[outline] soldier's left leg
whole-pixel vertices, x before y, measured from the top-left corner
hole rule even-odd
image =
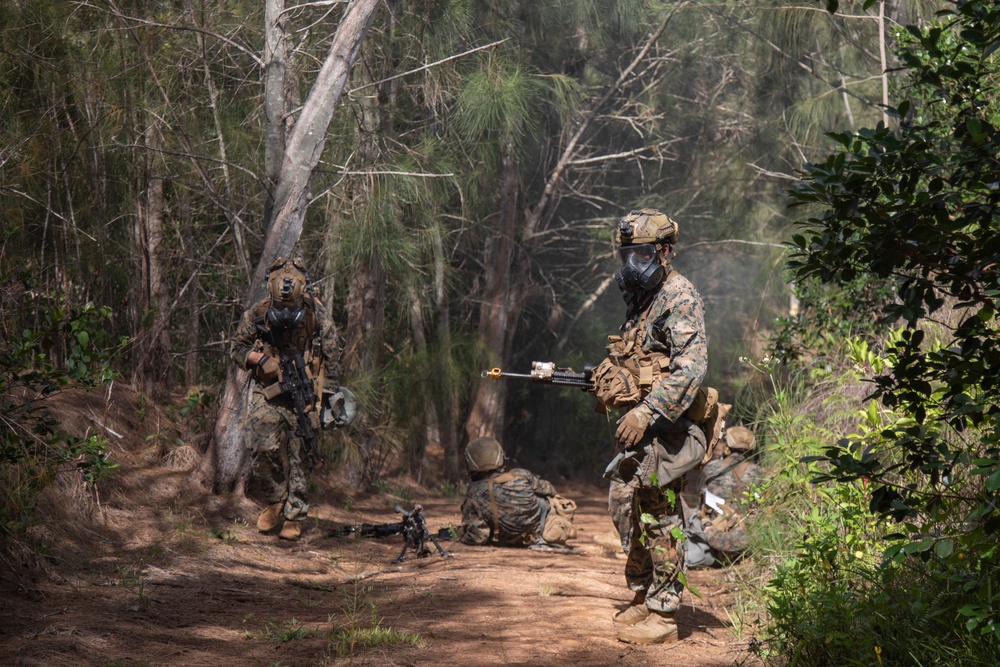
[[[286,522],[279,536],[284,539],[296,540],[301,536],[303,522],[306,518],[309,510],[308,493],[310,466],[311,457],[307,456],[303,441],[294,435],[295,427],[294,421],[290,418],[288,424],[287,463],[288,496],[286,501],[284,514]],[[317,413],[313,410],[311,417],[313,428],[319,433],[319,425]],[[318,447],[319,443],[313,445]]]
[[[667,488],[636,488],[634,506],[635,516],[639,517],[639,525],[635,527],[648,562],[649,582],[643,599],[646,615],[635,623],[627,624],[618,631],[618,640],[638,644],[653,644],[674,642],[678,640],[678,629],[674,615],[679,608],[683,591],[680,575],[683,564],[683,555],[679,541],[682,523],[681,517],[675,514],[679,505],[678,490]]]
[[[302,521],[307,517],[309,508],[308,499],[308,475],[310,471],[306,468],[305,457],[300,439],[290,433],[287,446],[287,488],[288,494],[284,512],[285,520],[294,521]]]
[[[641,489],[638,504],[642,512],[655,518],[657,523],[643,523],[644,539],[651,560],[652,580],[646,594],[646,605],[651,611],[674,613],[679,609],[684,587],[680,580],[684,562],[682,544],[683,516],[680,503],[680,484],[675,482],[666,488]]]

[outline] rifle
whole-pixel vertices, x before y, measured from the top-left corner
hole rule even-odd
[[[583,373],[577,373],[567,368],[557,368],[554,362],[533,361],[530,374],[506,372],[498,368],[482,371],[481,378],[498,380],[504,378],[528,379],[533,382],[563,386],[578,387],[588,391],[594,389],[593,372],[593,366],[584,366]]]
[[[306,312],[302,309],[295,310],[270,308],[267,312],[267,318],[271,326],[270,331],[271,341],[280,353],[279,366],[280,364],[279,385],[282,393],[287,393],[292,400],[297,420],[294,435],[302,441],[303,462],[307,470],[316,466],[318,436],[307,413],[315,407],[317,400],[312,381],[307,374],[303,356],[299,351],[287,352],[284,343],[284,333],[300,323]]]
[[[348,526],[344,528],[344,533],[352,533],[365,537],[387,537],[402,534],[404,538],[403,548],[398,557],[392,562],[397,563],[403,560],[407,552],[410,548],[418,558],[430,555],[431,551],[427,544],[428,539],[435,546],[442,557],[449,558],[454,557],[442,548],[435,536],[428,530],[423,513],[423,508],[421,504],[415,504],[411,511],[407,512],[397,505],[394,510],[403,517],[400,522],[379,524],[362,524],[358,526]]]

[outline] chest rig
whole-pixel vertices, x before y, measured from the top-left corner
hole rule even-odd
[[[315,297],[306,294],[302,299],[302,305],[298,307],[284,305],[268,296],[258,303],[254,311],[254,322],[257,333],[257,342],[255,349],[276,359],[300,354],[304,359],[307,376],[315,382],[320,376],[322,368],[322,345],[316,313]],[[277,381],[271,385],[280,393]]]
[[[635,318],[626,323],[621,335],[608,336],[607,356],[594,370],[595,395],[605,408],[616,409],[630,408],[643,399],[662,376],[667,373],[671,359],[669,350],[646,350],[644,345],[647,332],[649,308],[647,307]],[[679,275],[676,271],[670,270],[664,281],[663,285]]]

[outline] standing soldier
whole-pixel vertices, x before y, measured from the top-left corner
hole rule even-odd
[[[605,408],[625,410],[617,425],[618,452],[604,476],[610,480],[609,508],[627,558],[625,569],[627,584],[635,595],[628,607],[614,615],[620,641],[643,644],[674,642],[679,638],[675,616],[682,598],[683,550],[678,542],[685,524],[679,495],[684,474],[701,463],[707,450],[704,430],[684,414],[694,402],[707,368],[707,346],[702,298],[692,284],[670,267],[678,232],[677,223],[653,208],[631,212],[618,223],[615,236],[622,265],[614,275],[628,308],[620,336],[609,336],[608,357],[594,370],[595,394]]]
[[[265,533],[275,530],[284,521],[279,534],[281,539],[298,540],[308,511],[308,476],[316,460],[320,422],[319,403],[337,392],[341,348],[333,321],[315,294],[301,258],[277,258],[265,276],[269,295],[244,313],[231,345],[230,356],[239,366],[252,371],[254,383],[244,426],[246,445],[252,456],[252,468],[268,504],[258,518],[257,529]],[[297,383],[300,387],[298,410],[292,390]],[[296,383],[303,371],[307,380]]]

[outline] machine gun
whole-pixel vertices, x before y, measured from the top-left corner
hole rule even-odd
[[[498,368],[482,371],[481,378],[498,380],[504,378],[528,379],[532,382],[581,388],[585,390],[590,390],[594,388],[593,375],[593,367],[585,365],[583,373],[578,373],[566,368],[557,368],[554,362],[533,361],[530,374],[506,372]]]
[[[433,534],[428,530],[423,512],[422,504],[415,504],[411,511],[407,512],[397,505],[394,510],[403,517],[400,522],[379,524],[362,524],[358,526],[346,526],[341,533],[356,534],[365,537],[386,537],[403,534],[404,538],[403,548],[398,557],[393,562],[397,563],[403,560],[408,550],[412,549],[417,558],[430,555],[431,551],[427,544],[428,540],[435,546],[442,557],[451,559],[452,555],[443,549]]]
[[[308,470],[317,464],[318,435],[312,424],[308,412],[316,408],[317,398],[312,381],[307,374],[304,358],[300,352],[288,350],[284,342],[284,334],[300,324],[305,315],[305,309],[270,308],[266,314],[270,328],[270,339],[280,353],[279,366],[280,366],[279,385],[282,393],[288,395],[292,401],[297,420],[294,434],[302,443],[303,462]]]

